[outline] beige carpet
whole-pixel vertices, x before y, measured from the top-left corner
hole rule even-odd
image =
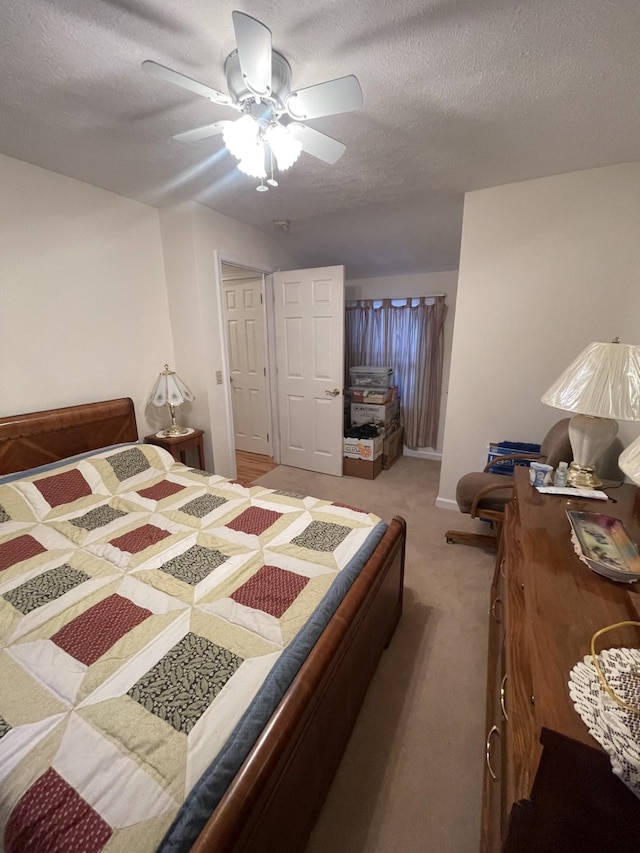
[[[448,527],[483,531],[485,526],[460,514],[435,508],[440,463],[404,457],[372,482],[349,477],[336,478],[281,466],[257,480],[260,484],[361,506],[389,521],[395,513],[404,516],[408,525],[404,612],[390,647],[384,652],[348,746],[305,853],[476,853],[479,848],[481,793],[485,735],[484,726],[488,600],[494,560],[492,553],[464,545],[445,544],[444,533]]]

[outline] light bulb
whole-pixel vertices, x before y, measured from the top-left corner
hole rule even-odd
[[[276,159],[278,168],[283,172],[296,162],[302,150],[302,144],[291,136],[283,125],[277,124],[272,124],[267,130],[265,135],[268,143]]]

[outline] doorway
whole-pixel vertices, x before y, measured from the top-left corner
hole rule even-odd
[[[274,467],[270,396],[270,376],[267,343],[265,303],[265,274],[222,261],[221,267],[222,297],[227,351],[237,477],[241,482],[250,482]]]

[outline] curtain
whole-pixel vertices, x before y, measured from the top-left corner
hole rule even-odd
[[[389,366],[394,368],[394,384],[398,384],[405,434],[404,443],[410,447],[435,447],[437,441],[441,393],[443,358],[443,330],[447,307],[443,296],[406,300],[405,304],[398,304],[401,300],[361,300],[347,304],[345,311],[345,354],[346,386],[350,385],[349,372],[352,366]]]

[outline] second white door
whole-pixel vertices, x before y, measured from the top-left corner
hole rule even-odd
[[[261,276],[256,278],[223,282],[223,288],[228,348],[235,444],[237,450],[271,455],[271,447],[268,429],[268,406],[264,330],[264,314],[262,301],[263,281]]]
[[[328,267],[274,273],[278,405],[280,428],[280,463],[337,476],[342,476],[344,338],[344,266]]]

